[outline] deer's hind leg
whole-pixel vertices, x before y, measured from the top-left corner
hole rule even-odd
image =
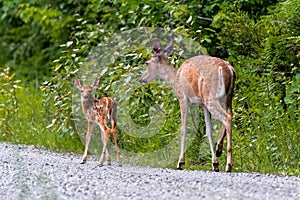
[[[216,146],[216,156],[219,157],[221,156],[222,152],[224,138],[226,137],[227,133],[226,129],[228,129],[225,125],[218,139]],[[232,94],[229,94],[226,100],[226,112],[228,117],[229,115],[230,119],[229,120],[227,116],[227,122],[227,123],[230,127],[231,130],[232,112]]]
[[[229,113],[224,110],[221,105],[220,102],[212,100],[207,103],[207,108],[211,114],[215,117],[221,122],[222,122],[226,130],[227,131],[222,133],[224,133],[224,134],[223,138],[220,139],[224,139],[226,133],[227,139],[227,159],[226,172],[231,172],[233,164],[232,155],[232,116],[230,112]],[[231,107],[229,108],[226,109],[231,109]]]
[[[213,146],[212,132],[211,121],[211,115],[208,109],[204,106],[204,112],[206,128],[206,134],[208,138],[210,146],[210,148],[212,156],[212,170],[218,172],[219,170],[219,165],[217,156],[215,154]]]
[[[223,142],[226,135],[226,127],[224,127],[218,139],[216,146],[216,156],[219,157],[221,156],[223,147]]]

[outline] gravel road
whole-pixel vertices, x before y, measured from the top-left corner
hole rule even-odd
[[[124,164],[123,167],[118,167],[116,162],[112,166],[96,167],[98,160],[94,157],[89,157],[88,162],[84,165],[78,164],[82,155],[55,153],[39,149],[33,146],[15,145],[0,143],[1,172],[0,195],[0,199],[28,199],[32,200],[39,199],[90,199],[117,200],[122,199],[139,200],[155,199],[159,200],[164,199],[181,200],[187,198],[190,200],[197,199],[271,199],[273,200],[300,199],[300,177],[293,177],[270,175],[239,173],[230,173],[182,170],[182,171],[167,169],[133,166]]]

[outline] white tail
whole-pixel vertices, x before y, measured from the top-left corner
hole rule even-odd
[[[203,106],[206,126],[206,134],[209,140],[212,157],[212,167],[214,171],[219,171],[219,165],[217,157],[221,156],[223,145],[223,140],[227,134],[227,160],[226,171],[230,172],[233,166],[232,153],[232,101],[235,78],[235,72],[232,66],[227,62],[219,58],[203,55],[193,57],[184,61],[178,70],[177,70],[168,63],[167,58],[173,51],[173,40],[168,44],[163,52],[159,41],[154,41],[152,50],[153,54],[151,59],[146,62],[147,68],[140,80],[142,84],[147,83],[157,78],[165,80],[174,91],[180,103],[181,117],[181,143],[180,154],[177,169],[181,169],[181,166],[185,164],[184,153],[184,143],[186,131],[186,124],[188,109],[190,105],[194,105]],[[218,139],[215,154],[213,146],[211,122],[211,114],[221,122],[223,123],[224,128]],[[221,105],[221,103],[225,103],[226,107],[226,111]]]
[[[117,157],[118,163],[119,161],[119,166],[122,166],[120,151],[117,143],[116,124],[116,117],[117,107],[115,103],[111,97],[106,97],[99,99],[94,98],[91,91],[99,85],[99,80],[97,80],[91,85],[81,85],[79,80],[75,78],[74,81],[74,85],[80,90],[81,94],[81,100],[82,110],[88,122],[88,128],[86,136],[86,140],[85,149],[82,159],[80,163],[83,164],[86,162],[87,158],[88,148],[93,127],[94,122],[99,125],[101,130],[101,137],[103,144],[103,148],[101,156],[99,161],[98,166],[102,166],[104,161],[104,157],[106,153],[106,159],[109,165],[111,165],[111,159],[107,149],[107,145],[110,134],[112,134],[114,140]],[[111,124],[111,129],[106,125],[109,120]]]

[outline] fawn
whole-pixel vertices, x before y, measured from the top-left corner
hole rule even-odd
[[[87,120],[88,124],[88,129],[86,135],[86,140],[84,153],[82,157],[81,164],[86,163],[89,143],[94,123],[98,124],[101,130],[101,136],[103,147],[102,153],[99,161],[98,166],[103,166],[104,158],[106,154],[106,159],[109,165],[111,165],[111,159],[109,153],[107,149],[107,145],[110,134],[112,134],[114,141],[117,158],[120,167],[122,164],[121,157],[119,147],[117,142],[116,123],[116,118],[117,106],[113,99],[109,97],[104,97],[100,99],[94,98],[92,94],[93,89],[99,86],[99,80],[95,80],[92,85],[81,85],[79,80],[76,77],[74,80],[74,85],[80,90],[81,94],[81,104],[83,113]],[[109,120],[111,124],[111,129],[106,125]]]

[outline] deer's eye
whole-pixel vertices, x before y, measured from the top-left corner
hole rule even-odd
[[[80,90],[81,93],[83,93],[83,90]]]

